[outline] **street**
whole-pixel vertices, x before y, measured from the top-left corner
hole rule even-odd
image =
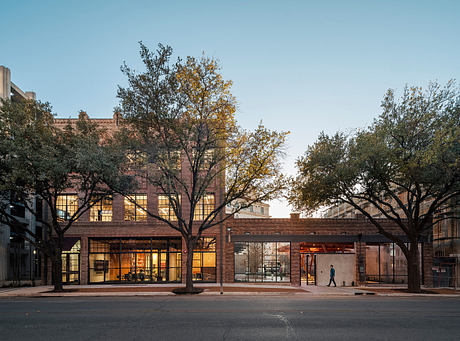
[[[163,296],[151,297],[85,297],[25,298],[0,299],[0,340],[6,340],[235,340],[277,340],[281,339],[310,340],[458,340],[460,335],[460,298],[404,297],[352,297],[316,298],[284,295],[280,296],[222,296],[206,297],[202,296],[186,297]]]

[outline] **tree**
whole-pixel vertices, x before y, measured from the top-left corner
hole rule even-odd
[[[322,206],[345,203],[353,207],[375,225],[379,232],[398,245],[407,259],[408,289],[412,292],[420,292],[420,277],[418,253],[418,242],[431,233],[433,225],[442,220],[458,218],[458,201],[460,190],[460,92],[453,82],[449,82],[444,88],[434,82],[424,91],[420,87],[405,88],[400,101],[395,100],[393,90],[388,90],[381,104],[383,111],[371,126],[348,136],[339,132],[332,136],[322,133],[314,144],[308,148],[304,156],[297,160],[298,175],[292,182],[292,189],[289,195],[290,202],[299,209],[314,210]],[[399,235],[386,230],[370,210],[376,210],[382,216],[394,222],[400,229]],[[406,244],[401,236],[406,236],[410,243]]]
[[[122,129],[120,140],[127,142],[129,154],[137,164],[133,167],[141,170],[136,175],[142,176],[166,198],[169,205],[165,212],[146,212],[152,217],[163,222],[181,234],[185,242],[187,253],[186,292],[193,293],[192,270],[193,250],[204,232],[230,218],[225,213],[225,207],[241,198],[251,198],[236,208],[235,213],[257,202],[272,199],[285,186],[279,163],[287,133],[270,131],[261,124],[252,132],[245,131],[238,126],[235,119],[236,101],[230,91],[232,83],[223,79],[216,61],[204,56],[200,58],[187,57],[185,61],[179,60],[171,66],[170,59],[173,49],[160,45],[155,53],[150,52],[146,46],[140,43],[140,54],[147,71],[137,74],[124,64],[122,70],[129,80],[129,88],[119,87],[118,95],[126,129]]]
[[[64,235],[81,216],[103,198],[111,196],[113,192],[107,185],[115,185],[121,188],[131,185],[132,181],[125,175],[123,169],[124,157],[117,149],[113,147],[105,133],[87,119],[87,115],[82,113],[74,125],[68,125],[64,130],[56,129],[50,106],[36,101],[29,101],[18,103],[3,101],[0,111],[0,190],[2,197],[0,203],[0,222],[6,225],[32,243],[51,260],[53,271],[54,291],[62,291],[62,252]],[[31,213],[42,226],[44,232],[41,236],[21,222],[10,208],[20,204],[27,211]],[[43,201],[49,214],[43,215],[34,206],[35,198]]]

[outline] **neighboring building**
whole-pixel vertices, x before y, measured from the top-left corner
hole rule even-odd
[[[298,214],[292,214],[290,219],[271,219],[263,206],[266,217],[231,217],[221,226],[225,232],[221,249],[220,226],[216,226],[206,231],[194,253],[193,266],[193,279],[198,282],[217,282],[222,270],[224,282],[277,282],[299,285],[303,282],[322,285],[327,284],[329,264],[334,264],[337,272],[336,279],[339,285],[353,285],[369,282],[407,283],[407,272],[399,248],[377,232],[376,228],[365,219],[301,219]],[[184,242],[180,234],[163,223],[148,216],[129,201],[120,196],[115,196],[90,210],[71,226],[65,237],[63,277],[65,283],[154,283],[183,282],[187,255]],[[170,213],[168,201],[154,188],[144,183],[133,195],[137,203],[161,214]],[[424,283],[430,287],[432,283],[432,244],[424,241],[422,245],[422,271]],[[211,210],[219,200],[222,183],[216,182],[209,189],[209,196],[203,200],[201,212]],[[78,206],[77,193],[70,192],[58,199],[63,212],[70,212]],[[118,130],[119,116],[115,114],[112,119],[96,119],[92,120],[112,131]],[[382,224],[397,233],[398,229],[392,222],[382,219]],[[57,127],[64,127],[70,119],[55,119]],[[223,255],[222,269],[219,260],[222,251]]]
[[[35,99],[35,92],[25,92],[16,85],[11,81],[11,73],[10,69],[4,66],[0,65],[0,99],[10,99],[13,101],[20,101],[26,99]]]
[[[40,256],[32,245],[21,236],[11,231],[9,227],[0,224],[0,285],[18,284],[35,281],[41,279],[41,260]],[[11,73],[9,69],[0,65],[0,99],[8,99],[12,101],[22,101],[28,99],[35,99],[35,92],[25,92],[11,81]],[[30,230],[34,232],[41,231],[41,227],[36,224],[35,217],[25,210],[23,206],[15,204],[13,199],[10,209],[14,214],[23,224],[28,225]],[[41,205],[40,201],[35,203]]]
[[[234,214],[234,218],[270,218],[269,212],[270,204],[259,202],[261,203],[255,203],[246,208],[245,208]],[[226,214],[232,214],[242,203],[246,204],[248,202],[243,199],[239,199],[234,203],[228,204],[226,208]]]

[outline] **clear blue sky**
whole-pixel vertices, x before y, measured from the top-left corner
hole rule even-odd
[[[59,117],[75,116],[79,110],[86,110],[91,117],[111,117],[113,108],[117,105],[116,86],[127,84],[119,69],[123,60],[140,71],[142,67],[138,55],[138,40],[154,49],[159,42],[172,46],[176,56],[198,56],[203,52],[220,60],[225,78],[234,80],[233,91],[239,102],[238,120],[243,127],[254,128],[260,120],[269,128],[291,131],[285,165],[286,173],[294,174],[294,162],[316,138],[321,130],[332,133],[338,130],[346,131],[368,125],[380,112],[379,104],[387,88],[401,90],[405,84],[426,86],[431,79],[443,83],[452,78],[460,79],[460,1],[249,1],[124,1],[112,0],[42,1],[4,1],[1,6],[0,27],[0,64],[11,68],[13,81],[23,89],[36,91],[38,99],[50,102]],[[285,217],[291,212],[285,204],[274,201],[271,208],[273,217]]]

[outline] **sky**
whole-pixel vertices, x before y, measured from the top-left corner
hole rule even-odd
[[[50,102],[57,117],[76,117],[79,110],[84,110],[93,118],[112,117],[114,107],[119,104],[116,95],[117,85],[127,86],[126,78],[119,69],[123,61],[138,71],[143,70],[139,55],[139,40],[153,50],[161,43],[173,47],[175,57],[199,56],[203,53],[219,60],[224,78],[233,81],[232,91],[238,102],[237,120],[242,127],[253,130],[261,121],[267,128],[290,132],[283,167],[283,173],[295,175],[295,162],[317,138],[321,130],[331,135],[338,130],[348,132],[368,126],[380,113],[380,103],[387,89],[402,90],[405,85],[427,86],[430,81],[446,82],[460,77],[460,1],[403,1],[269,1],[199,1],[137,1],[99,0],[61,1],[25,1],[2,1],[0,25],[0,64],[10,68],[12,81],[25,91],[35,91],[39,100]],[[292,209],[283,201],[270,202],[270,214],[274,217],[288,217]]]

